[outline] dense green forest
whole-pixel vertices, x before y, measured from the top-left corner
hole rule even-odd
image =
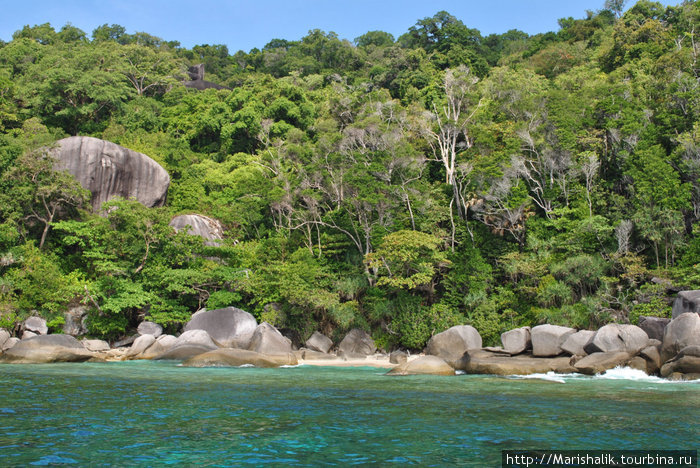
[[[67,308],[87,306],[91,335],[114,339],[129,333],[145,317],[175,332],[197,309],[237,306],[275,325],[299,342],[318,329],[336,338],[353,326],[370,330],[380,347],[422,348],[429,336],[456,324],[473,324],[489,344],[508,328],[545,323],[591,328],[613,321],[635,323],[639,315],[669,315],[667,287],[700,288],[700,3],[690,0],[672,8],[641,0],[623,13],[620,1],[608,0],[601,10],[559,20],[560,30],[532,36],[517,30],[486,36],[444,11],[420,20],[399,38],[373,30],[351,41],[316,29],[297,41],[273,39],[261,49],[231,53],[225,45],[199,45],[189,49],[142,32],[128,34],[123,26],[105,24],[89,34],[68,24],[57,30],[49,24],[24,27],[0,47],[0,326],[11,329],[29,315],[40,314],[58,331]],[[143,153],[158,161],[172,177],[165,207],[149,209],[132,200],[113,200],[101,214],[92,214],[88,194],[68,174],[55,172],[45,153],[54,141],[72,135],[95,136]],[[227,230],[223,246],[207,247],[200,238],[173,231],[167,224],[175,214],[198,213],[220,220]],[[205,64],[206,79],[227,88],[200,91],[183,87],[189,65]]]

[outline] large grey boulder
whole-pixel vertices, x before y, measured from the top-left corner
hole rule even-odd
[[[133,358],[141,354],[145,351],[152,345],[156,342],[156,338],[150,334],[143,334],[136,339],[129,350],[126,355],[129,358]]]
[[[315,331],[311,336],[305,343],[306,348],[316,351],[324,353],[328,353],[331,348],[333,344],[332,340],[319,332]]]
[[[700,345],[700,315],[693,312],[688,312],[680,315],[672,320],[665,329],[661,351],[662,362],[667,361],[678,354],[684,347]]]
[[[631,357],[627,352],[614,351],[616,352],[599,352],[593,353],[585,357],[574,363],[574,367],[582,374],[591,375],[599,374],[613,368],[627,364]]]
[[[640,328],[634,325],[624,324],[609,324],[602,327],[598,330],[593,338],[585,347],[586,353],[591,354],[598,352],[608,353],[615,352],[625,352],[631,355],[635,355],[647,346],[649,341],[649,336]]]
[[[161,166],[148,156],[125,148],[110,142],[90,137],[75,136],[59,140],[56,148],[51,151],[51,155],[56,159],[55,170],[65,170],[74,176],[81,185],[92,193],[92,207],[97,212],[104,202],[116,197],[128,199],[133,198],[148,207],[164,205],[170,180],[168,173]]]
[[[291,340],[285,337],[273,326],[266,321],[257,326],[254,332],[249,345],[248,350],[264,354],[284,354],[292,352],[292,347]]]
[[[140,335],[152,335],[155,339],[162,335],[163,330],[162,326],[153,322],[148,321],[144,321],[139,324],[137,331]]]
[[[364,331],[360,329],[353,329],[346,335],[338,346],[339,355],[343,354],[351,357],[355,355],[367,356],[375,353],[377,349],[373,339]]]
[[[586,330],[581,330],[568,336],[561,347],[563,351],[575,356],[583,356],[587,354],[584,348],[596,334],[596,331]]]
[[[531,331],[531,337],[534,356],[543,357],[557,356],[563,352],[561,347],[569,336],[577,331],[572,328],[547,324],[534,327]]]
[[[502,348],[507,353],[513,355],[519,354],[531,347],[531,327],[522,327],[502,333],[501,336]]]
[[[169,224],[172,227],[178,232],[186,230],[188,234],[202,237],[205,241],[205,245],[216,247],[221,245],[223,238],[223,227],[219,221],[199,214],[190,214],[188,215],[180,215],[173,218]]]
[[[670,323],[671,319],[667,318],[656,317],[648,316],[640,316],[638,323],[639,327],[646,332],[649,338],[654,339],[661,341],[663,340],[663,337],[666,326]]]
[[[455,363],[455,368],[470,374],[509,375],[526,375],[552,372],[563,373],[576,372],[571,366],[569,357],[535,357],[524,354],[513,356],[507,356],[503,354],[474,349],[465,353],[460,360]]]
[[[90,351],[86,350],[83,345],[72,336],[61,334],[53,335],[39,335],[19,342],[5,352],[0,359],[5,362],[25,364],[40,363],[65,362],[82,362],[90,359],[94,356]]]
[[[23,324],[23,330],[32,332],[38,335],[47,335],[48,331],[47,323],[45,319],[38,317],[34,316],[26,319]]]
[[[192,357],[184,362],[182,366],[189,367],[237,367],[246,365],[250,366],[267,368],[278,367],[285,365],[297,365],[298,361],[293,353],[277,354],[264,354],[249,350],[225,348],[208,352]]]
[[[467,325],[461,325],[452,327],[445,331],[437,334],[430,338],[427,345],[426,354],[432,355],[440,357],[452,365],[463,356],[465,352],[471,349],[480,349],[482,346],[482,339],[478,332],[474,327]]]
[[[9,332],[4,329],[0,328],[0,350],[2,350],[2,348],[5,343],[11,336]]]
[[[255,318],[249,313],[234,307],[227,307],[227,308],[211,310],[202,310],[195,313],[185,327],[185,331],[198,330],[206,330],[213,340],[223,347],[229,347],[245,349],[249,346],[251,340],[257,326]]]
[[[674,319],[682,314],[690,312],[700,314],[700,290],[688,290],[679,292],[674,302],[672,309],[672,318]]]
[[[455,369],[451,366],[440,357],[431,355],[425,355],[399,365],[387,372],[387,375],[397,376],[412,375],[455,375]]]
[[[87,333],[87,323],[88,309],[84,306],[76,306],[78,307],[73,307],[64,313],[64,318],[63,333],[73,336],[79,336]]]

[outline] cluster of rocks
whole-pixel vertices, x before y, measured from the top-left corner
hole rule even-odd
[[[273,367],[298,364],[299,360],[365,359],[376,352],[376,345],[367,333],[359,329],[351,330],[337,347],[337,353],[330,354],[334,342],[319,332],[314,333],[301,349],[295,349],[289,339],[284,336],[273,326],[265,322],[259,324],[251,314],[234,307],[212,310],[202,310],[194,314],[179,336],[164,334],[161,326],[152,322],[142,322],[137,329],[138,334],[113,345],[101,340],[87,340],[78,341],[75,337],[65,334],[46,335],[48,329],[44,320],[34,316],[23,323],[24,339],[12,338],[6,330],[0,330],[0,346],[3,350],[0,361],[15,363],[35,363],[146,359],[184,361],[182,365],[191,367],[252,365],[258,367]]]
[[[502,347],[483,347],[477,331],[471,326],[457,326],[432,337],[426,349],[427,354],[438,357],[454,369],[473,374],[519,375],[551,372],[595,375],[619,366],[628,366],[645,372],[650,375],[659,375],[673,379],[692,380],[700,378],[700,315],[690,312],[681,314],[672,320],[652,317],[642,317],[640,325],[608,324],[596,331],[580,330],[553,325],[520,328],[503,333],[501,337]]]
[[[597,374],[619,366],[627,366],[655,375],[678,380],[700,380],[700,314],[693,311],[676,314],[673,319],[641,316],[639,326],[624,324],[608,324],[596,331],[580,330],[548,324],[511,330],[501,334],[502,347],[484,347],[478,331],[469,325],[456,326],[435,335],[429,340],[424,355],[410,359],[405,352],[395,351],[388,357],[391,363],[398,365],[387,373],[393,375],[429,374],[452,375],[457,371],[473,374],[522,375],[547,372]],[[23,323],[21,341],[0,328],[0,361],[19,363],[75,362],[93,360],[152,359],[183,361],[183,365],[192,367],[252,365],[258,367],[274,367],[297,364],[301,361],[344,360],[348,361],[365,360],[377,353],[377,347],[369,334],[359,329],[351,330],[336,347],[328,336],[315,331],[299,350],[275,327],[265,322],[258,324],[252,315],[240,309],[230,307],[216,310],[202,310],[194,314],[179,336],[163,334],[162,326],[151,322],[142,322],[137,329],[139,334],[112,345],[100,340],[79,340],[67,334],[47,335],[46,321],[33,316]]]

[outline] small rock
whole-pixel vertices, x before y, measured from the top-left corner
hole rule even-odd
[[[24,340],[27,339],[37,336],[39,336],[38,334],[28,330],[25,330],[23,333],[21,338]]]
[[[359,354],[365,357],[375,353],[377,349],[373,339],[364,331],[360,329],[353,329],[347,334],[338,346],[339,354],[340,355],[341,350],[346,356]]]
[[[648,316],[640,316],[638,323],[639,327],[646,332],[650,339],[656,339],[662,342],[663,336],[666,326],[670,323],[671,319],[667,318],[654,317]]]
[[[444,360],[440,357],[429,355],[421,356],[413,360],[400,365],[390,370],[386,375],[398,376],[402,375],[455,375],[455,370]]]
[[[700,290],[688,290],[679,292],[677,297],[674,302],[672,309],[672,319],[675,319],[685,313],[693,313],[697,314],[700,313]]]
[[[166,349],[171,347],[175,345],[177,341],[177,337],[170,335],[165,334],[167,335],[162,335],[158,337],[157,338],[157,342]]]
[[[200,329],[195,329],[193,330],[186,331],[177,338],[174,346],[191,345],[198,345],[210,348],[212,350],[218,348],[217,344],[212,339],[207,331]]]
[[[324,353],[328,353],[331,348],[333,344],[332,340],[326,336],[317,331],[315,331],[311,336],[305,343],[305,346],[309,349]]]
[[[660,373],[664,378],[674,373],[691,374],[700,374],[700,357],[690,355],[686,355],[668,362],[662,366]]]
[[[139,335],[133,335],[116,342],[111,346],[114,348],[119,348],[129,346],[137,339]]]
[[[2,351],[4,352],[10,349],[18,343],[20,342],[20,339],[15,337],[9,337],[2,346]]]
[[[661,352],[662,361],[667,361],[678,354],[684,348],[688,346],[700,345],[700,315],[694,313],[685,313],[678,316],[669,323],[665,330]]]
[[[154,336],[149,334],[145,334],[138,337],[134,342],[131,347],[126,356],[130,358],[136,357],[148,349],[156,340]]]
[[[263,354],[284,354],[292,352],[292,348],[291,341],[285,337],[273,326],[266,321],[256,327],[250,342],[248,349]]]
[[[407,362],[408,357],[407,353],[403,351],[398,350],[392,352],[389,357],[389,362],[393,364],[403,364]]]
[[[87,333],[87,323],[88,309],[84,306],[71,307],[66,313],[65,311],[64,318],[63,333],[73,336],[79,336]]]
[[[645,359],[640,356],[634,356],[627,364],[627,366],[633,369],[639,370],[648,373],[648,369],[647,362]]]
[[[97,352],[105,352],[110,350],[110,346],[106,341],[94,339],[85,339],[81,341],[85,348],[90,351]]]
[[[660,355],[659,350],[657,346],[649,346],[640,351],[640,356],[647,361],[647,373],[651,375],[656,374],[659,370],[662,364]]]
[[[10,333],[4,329],[0,328],[0,350],[1,350],[6,341],[11,337]]]
[[[47,322],[42,318],[34,316],[35,317],[30,317],[24,321],[23,330],[27,331],[27,330],[35,333],[38,335],[46,335],[48,332]]]
[[[678,353],[677,358],[680,358],[685,356],[689,356],[700,357],[700,346],[695,345],[693,346],[689,346],[684,348]]]
[[[204,244],[208,246],[215,247],[221,246],[224,231],[221,223],[217,220],[198,214],[191,214],[187,215],[181,215],[174,217],[168,224],[178,232],[187,229],[187,234],[202,237],[204,240]]]
[[[513,355],[502,347],[484,347],[483,350],[486,351],[497,354],[505,355],[509,356]]]
[[[137,331],[140,335],[145,335],[149,334],[157,338],[162,335],[163,330],[162,326],[153,322],[148,321],[144,321],[139,324]]]

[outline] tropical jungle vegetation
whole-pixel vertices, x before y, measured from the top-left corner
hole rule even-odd
[[[316,329],[337,337],[353,326],[370,330],[380,346],[420,349],[431,335],[461,322],[474,325],[488,343],[496,342],[502,330],[545,322],[588,329],[613,321],[634,323],[640,315],[669,315],[667,287],[700,288],[700,2],[687,0],[672,7],[641,0],[625,11],[620,0],[607,0],[600,11],[587,11],[583,19],[561,18],[559,31],[532,35],[516,30],[485,36],[445,11],[420,20],[400,37],[373,30],[351,41],[317,29],[298,40],[273,39],[261,49],[231,53],[226,45],[198,45],[189,49],[143,32],[128,34],[123,26],[104,24],[89,34],[69,24],[57,30],[49,24],[22,27],[0,47],[0,324],[11,329],[28,315],[40,314],[58,331],[69,307],[86,306],[90,335],[113,339],[126,335],[145,317],[175,332],[198,308],[240,307],[302,341]],[[92,213],[88,194],[68,174],[55,172],[46,152],[56,140],[72,135],[95,136],[148,155],[169,171],[171,182],[165,207],[147,208],[133,200],[112,200],[98,213]],[[223,244],[214,248],[167,225],[175,214],[199,213],[220,220],[227,232]],[[206,79],[226,87],[201,91],[183,86],[189,65],[205,64]]]

